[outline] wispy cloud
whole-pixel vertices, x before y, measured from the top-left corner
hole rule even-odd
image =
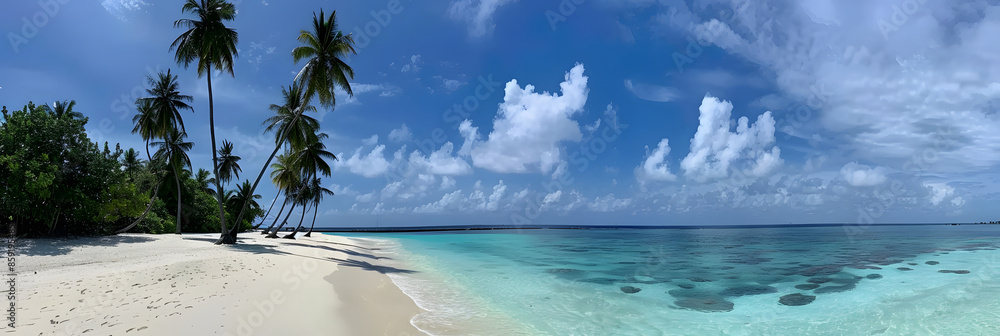
[[[104,0],[101,5],[113,16],[122,21],[128,21],[129,14],[140,10],[144,7],[150,5],[140,0]]]
[[[464,21],[468,26],[470,36],[474,37],[478,37],[492,34],[495,26],[493,22],[493,13],[501,6],[517,0],[458,0],[451,3],[449,10],[449,15],[453,20]]]

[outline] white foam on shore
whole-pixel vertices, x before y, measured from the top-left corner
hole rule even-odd
[[[415,302],[417,306],[425,311],[414,316],[410,322],[415,328],[430,335],[438,336],[453,335],[533,335],[526,326],[515,321],[499,310],[490,306],[487,302],[448,276],[447,272],[437,267],[424,256],[406,251],[401,243],[393,239],[377,238],[353,238],[363,240],[371,247],[380,249],[379,254],[393,259],[382,263],[398,268],[416,271],[416,273],[386,273],[395,285]]]

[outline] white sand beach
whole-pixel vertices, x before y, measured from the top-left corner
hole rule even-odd
[[[135,234],[90,238],[21,240],[17,260],[17,325],[15,329],[3,326],[2,333],[21,335],[403,335],[424,335],[410,324],[411,318],[421,311],[384,273],[395,269],[382,265],[378,250],[364,245],[365,241],[321,234],[292,240],[263,238],[259,233],[243,233],[237,245],[221,246],[211,244],[218,234],[153,235]]]

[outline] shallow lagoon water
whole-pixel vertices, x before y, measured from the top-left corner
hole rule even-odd
[[[362,238],[390,238],[377,242],[398,261],[416,272],[390,274],[394,281],[426,311],[411,321],[419,328],[435,335],[481,334],[582,335],[658,335],[853,334],[857,335],[934,334],[1000,334],[1000,226],[974,225],[948,226],[911,226],[825,227],[666,229],[521,230],[353,235]]]

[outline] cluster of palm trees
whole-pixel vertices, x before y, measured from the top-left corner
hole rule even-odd
[[[235,19],[236,10],[234,5],[224,0],[186,0],[181,12],[193,14],[196,18],[175,20],[174,27],[187,29],[169,46],[175,53],[175,61],[186,68],[195,62],[198,75],[207,78],[209,102],[209,125],[211,136],[213,164],[212,178],[202,169],[195,177],[207,192],[214,185],[214,191],[208,192],[218,200],[221,235],[218,243],[230,244],[235,243],[239,225],[249,204],[261,196],[253,194],[268,167],[273,168],[272,179],[284,200],[274,222],[265,232],[275,238],[297,205],[303,208],[299,224],[286,238],[294,238],[301,227],[306,212],[311,205],[314,212],[313,223],[324,195],[332,195],[331,191],[323,187],[319,175],[330,177],[331,171],[327,159],[338,159],[322,144],[327,135],[319,132],[319,121],[304,113],[317,111],[309,102],[316,97],[324,107],[332,109],[335,105],[335,89],[339,88],[352,95],[349,80],[355,75],[345,60],[350,54],[355,54],[353,37],[341,32],[337,24],[335,11],[328,16],[322,11],[313,14],[312,31],[302,30],[297,40],[303,44],[291,51],[295,63],[305,60],[304,66],[287,88],[283,88],[283,104],[269,106],[275,115],[264,121],[267,132],[275,132],[275,148],[252,184],[245,180],[235,191],[223,193],[223,186],[242,171],[238,163],[240,157],[233,154],[233,144],[225,140],[220,148],[216,147],[212,82],[213,70],[227,72],[234,77],[233,61],[237,54],[238,33],[224,24]],[[149,97],[136,100],[138,113],[133,119],[135,126],[132,132],[140,135],[146,143],[147,160],[160,162],[174,175],[179,191],[181,172],[192,167],[187,153],[194,145],[188,141],[180,111],[194,109],[188,104],[193,98],[179,93],[176,76],[168,71],[149,78]],[[225,205],[239,205],[238,214],[231,227],[227,225]],[[141,161],[134,152],[126,155],[126,171],[131,164],[141,165]],[[181,200],[178,196],[177,234],[181,231]],[[279,227],[270,232],[283,212],[286,216]],[[155,155],[149,156],[150,143],[157,148]],[[282,149],[278,163],[270,163]],[[288,203],[292,205],[286,214],[283,210]]]

